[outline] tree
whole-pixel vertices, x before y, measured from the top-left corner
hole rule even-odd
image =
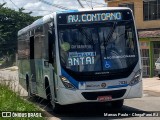
[[[17,49],[17,35],[18,31],[26,26],[27,26],[37,19],[40,17],[34,17],[30,15],[32,13],[23,13],[24,8],[20,8],[19,11],[17,11],[10,9],[6,7],[4,7],[5,3],[4,4],[0,4],[0,58],[3,57],[12,55],[16,53]]]

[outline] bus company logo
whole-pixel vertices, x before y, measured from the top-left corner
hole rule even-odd
[[[106,83],[102,83],[101,86],[103,88],[107,87],[106,86]]]

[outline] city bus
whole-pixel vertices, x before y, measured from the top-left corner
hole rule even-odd
[[[28,96],[36,95],[42,98],[50,100],[54,109],[57,109],[66,105],[86,102],[99,103],[101,102],[106,104],[110,103],[112,107],[119,108],[123,107],[124,99],[137,98],[142,97],[142,79],[141,62],[138,38],[133,15],[132,10],[128,8],[114,7],[108,7],[106,8],[83,9],[75,10],[59,11],[45,16],[37,20],[30,25],[18,31],[18,58],[19,78],[19,82],[28,92]]]

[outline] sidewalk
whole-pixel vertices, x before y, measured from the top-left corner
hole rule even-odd
[[[154,78],[144,78],[142,79],[143,83],[143,90],[146,91],[159,92],[160,94],[160,78],[156,77],[152,77]],[[12,67],[4,69],[1,69],[0,72],[0,79],[5,79],[9,80],[7,79],[17,80],[18,83],[18,68],[15,66]]]
[[[156,92],[160,92],[160,78],[156,77],[152,77],[154,78],[144,78],[142,79],[143,83],[143,90]]]

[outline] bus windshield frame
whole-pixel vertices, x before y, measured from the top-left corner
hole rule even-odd
[[[112,20],[104,22],[105,21],[97,22],[99,23],[95,22],[89,23],[91,22],[72,24],[59,24],[58,27],[58,35],[60,59],[60,63],[63,69],[68,73],[72,74],[72,76],[81,75],[107,75],[111,74],[114,75],[120,73],[129,73],[126,75],[129,75],[136,65],[139,59],[138,55],[137,40],[136,33],[134,25],[134,22],[131,16],[129,20]],[[125,38],[127,39],[131,39],[127,41],[131,41],[133,42],[129,44],[132,49],[133,50],[131,50],[125,46],[123,46],[123,44],[127,44],[125,39],[123,38],[130,36],[130,38]],[[121,44],[118,49],[114,50],[110,48],[115,45],[118,40],[120,45]],[[83,44],[78,44],[87,40],[86,44],[82,43]],[[131,52],[127,54],[123,53],[124,51]],[[117,39],[121,38],[121,40]],[[68,22],[67,19],[66,22]],[[67,36],[64,35],[66,34]],[[110,51],[111,53],[108,52]]]

